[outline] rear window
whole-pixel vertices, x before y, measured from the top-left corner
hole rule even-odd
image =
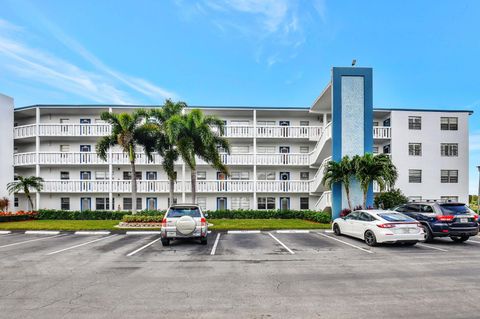
[[[188,207],[176,207],[169,210],[167,217],[171,217],[173,218],[186,216],[195,217],[201,217],[201,214],[199,209],[198,208]]]
[[[411,222],[416,221],[416,220],[405,215],[398,213],[379,213],[378,216],[390,222]]]
[[[474,214],[474,213],[467,205],[463,204],[441,204],[440,207],[442,211],[443,215],[450,215],[469,214]]]

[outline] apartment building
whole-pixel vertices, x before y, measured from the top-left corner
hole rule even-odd
[[[347,204],[340,184],[331,190],[325,189],[321,182],[324,166],[331,159],[338,160],[343,156],[368,152],[389,154],[399,171],[399,179],[396,186],[413,199],[449,199],[466,201],[468,197],[468,124],[470,111],[373,108],[372,93],[372,68],[332,68],[332,79],[311,106],[296,108],[238,107],[198,107],[208,114],[214,114],[223,119],[226,125],[225,136],[231,141],[231,154],[222,154],[222,159],[230,167],[230,177],[218,172],[202,161],[198,161],[197,202],[205,209],[323,209],[331,207],[335,216]],[[16,175],[27,176],[34,175],[44,177],[44,190],[34,195],[37,208],[81,210],[132,209],[130,170],[128,159],[119,148],[112,148],[105,162],[95,154],[95,145],[99,138],[110,133],[110,126],[100,121],[100,114],[105,111],[116,113],[133,111],[138,108],[154,108],[158,106],[122,105],[36,105],[13,108],[13,100],[1,95],[0,117],[4,131],[0,139],[7,149],[0,162],[3,171],[0,192],[5,192],[4,185]],[[165,209],[168,205],[169,184],[158,154],[150,162],[140,149],[137,156],[138,206],[142,209]],[[176,165],[178,180],[175,185],[175,201],[190,202],[190,171],[180,159]],[[14,197],[15,210],[26,210],[28,204],[23,193]],[[352,201],[360,205],[363,196],[357,184],[352,184]],[[368,200],[372,202],[374,194],[379,191],[377,185],[372,185]]]

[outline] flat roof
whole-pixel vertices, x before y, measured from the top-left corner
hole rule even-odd
[[[27,106],[17,107],[13,110],[17,111],[35,108],[103,108],[149,108],[160,107],[163,105],[125,105],[103,104],[36,104]],[[190,109],[194,108],[211,109],[218,109],[247,110],[255,109],[260,110],[279,110],[302,111],[310,110],[310,107],[306,106],[283,107],[265,106],[211,106],[194,105],[187,107]],[[398,108],[376,107],[375,106],[374,111],[399,111],[422,112],[443,112],[466,113],[473,114],[473,110],[447,109],[437,109],[415,108]]]

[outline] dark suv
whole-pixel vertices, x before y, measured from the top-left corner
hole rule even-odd
[[[477,235],[479,231],[478,220],[478,216],[466,205],[462,203],[420,202],[415,202],[402,205],[395,208],[394,210],[409,216],[419,221],[424,226],[426,237],[426,241],[430,241],[435,237],[450,237],[453,241],[460,242],[464,242],[471,236]]]

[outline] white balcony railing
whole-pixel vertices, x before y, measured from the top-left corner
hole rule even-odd
[[[312,192],[316,192],[320,191],[321,184],[324,174],[325,167],[327,166],[328,162],[330,162],[332,158],[331,155],[323,160],[314,177],[312,181]]]
[[[332,138],[332,122],[329,122],[325,127],[318,141],[315,146],[314,150],[310,153],[310,165],[313,165],[317,160],[320,155],[323,148],[328,140]]]
[[[41,123],[43,124],[39,124],[39,135],[42,136],[104,136],[110,134],[111,128],[110,124],[59,124],[55,123],[51,124]]]
[[[314,208],[316,209],[314,210],[323,210],[327,207],[331,207],[332,205],[332,192],[330,191],[324,191],[321,196],[315,204]]]
[[[36,136],[36,124],[31,124],[27,125],[19,126],[14,127],[14,138],[16,139],[21,138],[25,138],[32,137]]]
[[[310,158],[308,153],[273,153],[266,154],[262,153],[256,155],[256,164],[259,165],[302,165],[304,166],[309,165],[309,158]]]
[[[201,180],[197,182],[197,192],[202,193],[241,193],[254,192],[256,187],[256,192],[269,193],[308,193],[310,189],[310,181],[300,181],[296,180],[284,181],[265,181],[239,180]],[[131,193],[131,180],[97,180],[45,180],[43,184],[43,188],[42,192],[47,193],[106,193],[110,192],[117,193]],[[169,193],[169,181],[165,180],[137,180],[137,191],[140,193]],[[191,185],[189,181],[177,181],[175,184],[175,192],[191,192]]]
[[[256,136],[262,138],[299,138],[312,139],[317,140],[321,134],[322,130],[322,126],[257,126],[256,128],[257,132]]]
[[[373,129],[373,137],[377,139],[390,139],[391,137],[391,127],[374,126]]]

